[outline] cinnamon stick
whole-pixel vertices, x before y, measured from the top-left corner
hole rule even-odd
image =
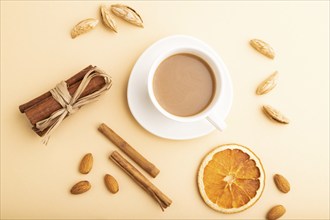
[[[154,198],[160,206],[163,211],[164,211],[164,209],[171,205],[172,201],[154,185],[141,173],[131,164],[116,151],[114,151],[110,156],[109,158],[111,159],[122,169],[142,188]]]
[[[113,143],[118,147],[128,156],[149,174],[153,177],[156,177],[160,171],[155,165],[150,162],[138,152],[122,138],[104,123],[102,123],[98,128],[99,131],[104,135]]]
[[[57,103],[53,102],[52,97],[48,97],[48,98],[42,101],[37,105],[32,108],[27,109],[25,113],[33,126],[32,130],[40,136],[43,136],[48,130],[48,128],[42,131],[41,131],[37,128],[36,127],[36,123],[39,121],[49,117],[51,114],[61,108],[62,108],[60,104],[56,102]],[[103,77],[94,77],[89,83],[83,93],[82,91],[81,97],[83,97],[96,91],[103,87],[105,82],[104,81]],[[73,95],[80,83],[80,81],[72,86],[68,90],[71,95]]]
[[[51,114],[62,108],[62,107],[52,96],[50,92],[48,92],[24,104],[19,106],[19,110],[23,113],[25,113],[28,119],[33,127],[32,128],[39,136],[43,136],[47,132],[48,128],[42,131],[36,128],[36,123],[45,119],[51,116]],[[92,70],[94,66],[90,65],[67,80],[66,81],[69,93],[72,95],[75,93],[82,81],[86,74]],[[95,92],[103,87],[106,83],[105,78],[101,76],[97,76],[92,78],[82,93],[80,97],[83,97]]]
[[[32,107],[25,110],[25,113],[32,125],[34,125],[38,122],[49,117],[52,113],[62,108],[62,106],[51,96],[41,101]],[[100,76],[97,76],[92,79],[89,83],[84,91],[82,92],[81,97],[83,97],[96,91],[103,87],[105,83],[104,78]],[[68,88],[69,94],[73,95],[79,86],[81,82],[82,81],[79,81]]]
[[[30,101],[19,106],[19,109],[21,113],[23,113],[29,108],[30,108],[35,105],[47,98],[50,97],[51,97],[51,93],[49,91],[45,93]],[[94,67],[91,65],[89,65],[89,66],[82,70],[78,73],[73,76],[67,80],[66,81],[66,82],[68,86],[69,87],[78,82],[81,81],[88,71]]]

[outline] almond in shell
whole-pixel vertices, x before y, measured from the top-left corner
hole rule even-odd
[[[93,157],[91,153],[87,153],[89,154],[86,154],[83,158],[80,163],[79,170],[79,172],[83,174],[87,174],[91,171],[93,164]]]
[[[117,16],[132,24],[143,28],[143,21],[141,17],[135,10],[128,6],[121,4],[113,4],[115,5],[111,5],[111,11]]]
[[[275,55],[274,49],[267,43],[259,39],[253,39],[251,40],[250,41],[250,45],[259,52],[267,57],[271,59],[274,59]]]
[[[268,211],[267,216],[266,215],[267,220],[274,220],[278,219],[285,214],[286,210],[284,206],[280,205],[277,205],[275,206]]]
[[[277,85],[278,73],[276,70],[275,72],[268,77],[262,82],[259,85],[256,91],[257,96],[258,95],[262,95],[268,93],[270,91]]]
[[[85,181],[81,181],[77,183],[72,187],[70,191],[72,195],[73,194],[81,194],[88,191],[91,187],[91,185],[88,181],[84,180]]]
[[[289,124],[289,119],[285,116],[279,111],[272,107],[268,105],[264,105],[263,108],[263,112],[270,118],[277,122],[284,124]]]
[[[83,20],[74,26],[74,27],[71,32],[71,37],[74,38],[75,38],[80,35],[90,31],[94,28],[95,28],[99,21],[96,19],[92,18],[88,18],[88,19]]]
[[[102,18],[103,22],[106,26],[112,30],[117,33],[117,27],[115,21],[111,18],[110,14],[110,10],[104,5],[103,4],[100,8]]]

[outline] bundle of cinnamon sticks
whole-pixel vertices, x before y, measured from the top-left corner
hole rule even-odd
[[[39,130],[36,126],[37,122],[41,121],[51,116],[55,112],[62,108],[61,104],[55,100],[50,91],[49,91],[37,97],[26,103],[19,106],[20,112],[25,114],[32,126],[32,128],[39,136],[43,136],[49,128],[43,130]],[[86,74],[92,70],[95,66],[90,65],[67,80],[65,81],[67,85],[67,89],[71,96],[75,93],[83,79]],[[86,88],[82,91],[81,97],[83,97],[93,93],[98,90],[104,86],[106,82],[103,76],[96,76],[89,82]]]

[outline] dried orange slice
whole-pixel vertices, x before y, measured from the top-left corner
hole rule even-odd
[[[223,213],[233,213],[240,212],[252,206],[261,197],[265,184],[265,173],[262,165],[258,157],[249,149],[240,145],[234,144],[225,144],[227,145],[222,145],[211,151],[204,159],[201,164],[198,175],[198,185],[200,193],[207,205],[214,209]]]

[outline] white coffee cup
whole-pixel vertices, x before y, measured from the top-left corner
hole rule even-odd
[[[200,48],[191,47],[179,47],[166,51],[156,58],[151,67],[149,71],[148,80],[148,93],[151,100],[156,109],[162,114],[168,118],[175,121],[180,122],[193,122],[203,120],[207,120],[214,126],[219,130],[222,131],[226,128],[226,124],[224,121],[215,110],[220,101],[223,94],[223,81],[225,68],[217,61],[217,57],[211,53]],[[200,58],[206,62],[212,70],[214,77],[215,82],[214,84],[215,89],[213,97],[211,101],[207,107],[202,111],[197,114],[190,116],[178,116],[170,113],[163,108],[158,102],[155,96],[153,88],[153,82],[154,76],[159,65],[166,59],[171,56],[176,54],[191,54],[196,56]]]

